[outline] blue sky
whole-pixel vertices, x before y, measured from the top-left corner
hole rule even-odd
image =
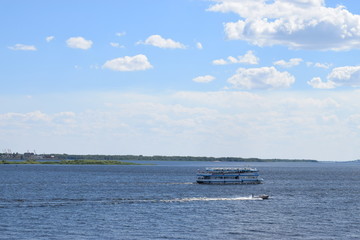
[[[360,10],[358,1],[286,0],[204,0],[60,1],[6,1],[2,2],[0,18],[1,36],[0,43],[0,151],[10,149],[15,152],[36,151],[41,153],[176,155],[311,159],[337,161],[360,159],[360,62],[359,57],[360,39]]]

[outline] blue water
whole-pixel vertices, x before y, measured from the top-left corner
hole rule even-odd
[[[108,166],[34,165],[0,165],[0,239],[193,239],[360,239],[360,164],[338,163],[255,163],[250,166],[258,168],[265,182],[259,185],[204,185],[194,184],[197,169],[213,166],[245,166],[237,163],[189,162],[158,162],[153,166]],[[250,194],[270,194],[270,200],[252,200]]]

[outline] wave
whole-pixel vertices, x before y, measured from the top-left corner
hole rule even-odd
[[[262,200],[264,199],[250,196],[248,197],[242,197],[224,198],[216,198],[200,197],[188,198],[184,198],[165,200],[160,200],[163,202],[183,202],[200,201],[234,201],[251,200]]]
[[[81,198],[77,199],[69,198],[63,198],[41,199],[36,199],[32,200],[26,199],[0,199],[0,208],[19,207],[51,207],[73,205],[101,204],[118,204],[155,203],[168,203],[183,202],[206,201],[237,201],[260,200],[264,199],[256,197],[249,196],[247,197],[233,197],[227,198],[221,197],[217,198],[205,197],[196,197],[164,199],[142,199],[120,198],[115,198],[93,199],[87,199]]]

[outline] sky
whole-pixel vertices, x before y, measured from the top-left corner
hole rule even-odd
[[[48,1],[42,0],[2,0],[0,11],[0,107],[0,151],[48,153],[191,156],[298,159],[313,159],[323,161],[343,161],[360,159],[360,2],[356,0],[138,0],[125,1],[105,0]]]

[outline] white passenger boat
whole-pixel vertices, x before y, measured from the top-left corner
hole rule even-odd
[[[247,167],[243,168],[208,168],[204,171],[198,171],[197,178],[196,182],[202,184],[259,184],[263,182],[263,179],[259,177],[258,169],[254,168],[250,168]]]

